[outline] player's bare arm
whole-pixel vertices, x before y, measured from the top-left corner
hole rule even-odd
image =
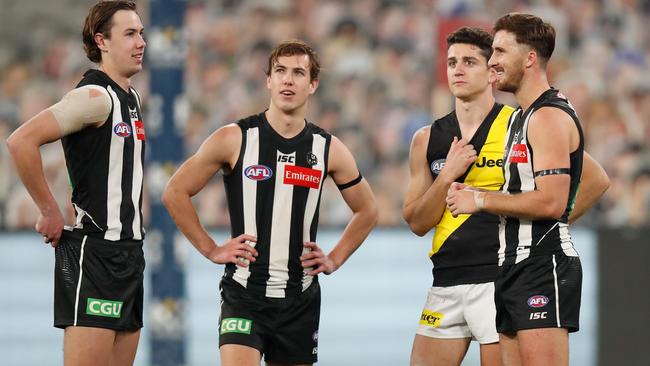
[[[369,185],[364,178],[360,182],[349,187],[341,190],[342,197],[353,213],[352,218],[344,230],[339,241],[331,252],[326,255],[316,243],[308,242],[303,245],[311,250],[301,256],[302,268],[312,268],[307,274],[314,275],[322,272],[329,274],[335,271],[352,255],[365,239],[377,222],[378,212],[375,198]],[[343,185],[355,181],[360,175],[355,161],[352,155],[345,145],[337,138],[332,136],[329,155],[329,174],[337,185]]]
[[[535,178],[536,190],[513,195],[508,195],[498,192],[476,192],[469,190],[451,190],[447,198],[447,204],[453,215],[478,212],[477,202],[482,201],[483,210],[498,215],[524,218],[533,220],[559,218],[566,208],[569,192],[570,178],[569,174],[542,175]],[[577,148],[579,143],[579,136],[575,124],[569,115],[556,108],[541,108],[531,116],[528,131],[528,140],[534,152],[533,163],[535,171],[550,169],[569,168],[569,154]]]
[[[60,102],[44,110],[26,122],[9,136],[7,143],[17,171],[23,183],[39,209],[40,214],[35,227],[36,231],[43,236],[45,243],[50,243],[54,248],[59,241],[64,224],[64,218],[45,179],[40,151],[41,146],[58,140],[64,136],[73,133],[90,126],[98,127],[106,120],[110,112],[111,102],[107,94],[101,92],[102,88],[79,88],[71,91],[64,96]]]
[[[229,240],[221,246],[217,245],[200,222],[196,211],[190,199],[204,188],[213,175],[222,169],[227,170],[234,166],[237,160],[242,139],[240,128],[234,124],[230,124],[219,129],[206,139],[197,152],[184,163],[180,167],[171,178],[162,194],[162,201],[178,227],[198,251],[212,262],[220,264],[234,263],[240,266],[248,266],[247,262],[239,259],[243,258],[254,263],[257,252],[249,243],[258,240],[253,236],[244,234]]]
[[[600,164],[596,161],[586,152],[584,152],[582,174],[575,204],[569,218],[569,223],[573,223],[594,205],[609,187],[610,181],[605,171]]]
[[[417,131],[412,140],[410,151],[409,165],[410,169],[410,178],[403,208],[403,216],[414,233],[419,236],[423,236],[439,223],[445,208],[445,197],[450,186],[456,179],[464,174],[467,169],[477,158],[476,150],[466,140],[454,138],[446,158],[445,165],[436,179],[433,179],[426,155],[431,129],[429,125]]]

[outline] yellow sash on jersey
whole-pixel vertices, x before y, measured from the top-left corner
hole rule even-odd
[[[479,153],[476,161],[471,167],[464,181],[466,185],[477,187],[488,190],[499,190],[504,183],[504,179],[502,166],[507,129],[507,122],[514,109],[508,106],[504,106],[499,113],[492,124],[488,133],[486,140]],[[435,228],[434,237],[432,243],[432,249],[429,253],[429,257],[438,252],[449,236],[459,228],[471,215],[469,214],[462,214],[455,218],[451,214],[451,213],[446,207],[439,223]],[[499,165],[496,164],[500,161]]]

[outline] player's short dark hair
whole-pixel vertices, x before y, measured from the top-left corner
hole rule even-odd
[[[545,65],[550,58],[554,50],[556,33],[554,27],[540,18],[531,14],[517,13],[510,13],[503,16],[497,20],[494,26],[494,33],[503,30],[514,34],[518,43],[527,45],[537,52],[538,56],[542,59],[542,65]]]
[[[477,27],[462,27],[447,36],[447,50],[454,44],[468,44],[473,45],[479,48],[481,53],[485,58],[487,63],[493,53],[492,47],[493,37],[486,31]]]
[[[266,75],[270,77],[274,63],[276,63],[279,57],[285,56],[304,55],[308,55],[310,62],[309,66],[310,76],[310,81],[318,80],[321,68],[319,59],[317,54],[312,47],[303,41],[294,39],[283,42],[274,48],[269,57],[267,66]]]
[[[103,34],[105,38],[110,39],[111,36],[110,31],[113,25],[112,17],[118,10],[125,10],[136,11],[136,5],[134,1],[118,0],[113,1],[100,1],[91,8],[85,20],[82,35],[83,43],[87,58],[91,61],[97,63],[101,62],[101,51],[98,47],[94,39],[95,34],[99,33]]]

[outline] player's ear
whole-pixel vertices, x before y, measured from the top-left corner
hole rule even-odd
[[[493,67],[489,67],[488,74],[488,82],[491,86],[492,85],[496,82],[496,72],[494,68]]]
[[[106,52],[107,51],[107,47],[105,43],[106,38],[105,37],[102,33],[96,33],[93,38],[98,47],[102,52]]]
[[[539,58],[538,57],[537,52],[531,49],[527,52],[526,57],[524,63],[526,68],[529,68],[539,62]]]
[[[309,94],[314,94],[317,89],[319,85],[319,79],[315,79],[315,80],[310,81],[310,89]]]

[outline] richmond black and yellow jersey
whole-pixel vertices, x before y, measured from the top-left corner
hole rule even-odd
[[[454,218],[447,207],[435,228],[431,251],[429,255],[433,265],[433,286],[449,286],[463,284],[481,283],[495,281],[497,268],[497,254],[499,247],[498,227],[499,221],[498,216],[482,212],[470,215],[464,214]],[[507,122],[514,109],[496,102],[469,142],[478,153],[477,159],[457,181],[468,185],[494,191],[500,190],[504,182],[503,169],[503,156],[506,136]],[[455,110],[449,114],[435,121],[431,126],[430,136],[427,149],[427,158],[434,181],[444,166],[446,157],[454,137],[462,138]]]

